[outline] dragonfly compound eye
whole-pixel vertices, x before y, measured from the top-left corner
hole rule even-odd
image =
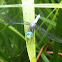
[[[27,32],[26,35],[29,39],[30,38],[33,37],[33,33],[30,31],[31,32]]]

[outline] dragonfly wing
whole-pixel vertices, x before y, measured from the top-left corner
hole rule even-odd
[[[15,24],[19,24],[26,25],[30,25],[30,23],[19,19],[13,18],[6,16],[7,15],[0,14],[0,20],[4,20],[5,21],[0,21],[0,23],[4,23]]]
[[[50,33],[41,27],[40,27],[36,25],[36,28],[38,28],[42,34],[43,34],[53,41],[55,41],[61,43],[62,43],[62,38],[60,38]]]
[[[0,23],[4,23],[13,24],[18,24],[27,25],[29,24],[24,23],[12,22],[4,22],[0,21]]]
[[[24,23],[12,22],[4,22],[0,21],[0,23],[4,23],[13,24],[18,24],[27,25],[31,25],[28,23]]]

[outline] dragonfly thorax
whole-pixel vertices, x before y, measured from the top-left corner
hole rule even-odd
[[[26,36],[29,38],[33,37],[33,33],[30,31],[31,32],[26,32]]]
[[[36,24],[37,23],[31,23],[30,26],[31,28],[35,28]]]

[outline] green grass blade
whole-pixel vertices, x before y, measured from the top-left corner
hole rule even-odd
[[[22,0],[23,10],[23,19],[27,21],[28,22],[33,22],[35,17],[34,13],[35,15],[34,6],[34,0]],[[31,38],[27,40],[27,37],[25,36],[26,40],[26,42],[27,50],[30,61],[31,62],[36,62],[36,55],[35,42],[35,37],[32,38],[34,39]],[[29,28],[30,27],[25,25],[24,27],[25,29],[25,35],[26,33],[28,30]],[[34,35],[35,35],[35,34],[34,33]]]
[[[17,34],[25,40],[24,36],[12,26],[10,26],[12,25],[8,26],[8,28],[15,32]],[[0,18],[1,21],[5,21],[4,20]],[[4,23],[5,27],[7,24]]]

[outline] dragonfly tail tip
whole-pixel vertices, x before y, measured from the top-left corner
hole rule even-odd
[[[39,14],[38,16],[40,17],[42,15]]]

